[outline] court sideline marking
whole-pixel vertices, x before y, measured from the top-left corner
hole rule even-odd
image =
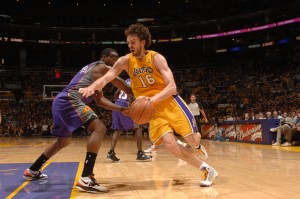
[[[8,195],[6,199],[10,199],[12,198],[19,192],[28,184],[32,181],[29,180],[27,180],[22,184],[9,195]],[[45,164],[41,169],[41,171],[45,169],[51,162],[50,160],[49,162],[45,163]]]
[[[80,162],[77,170],[76,176],[74,181],[73,188],[71,192],[70,198],[76,198],[78,191],[76,188],[76,185],[81,175],[81,173],[83,169],[83,164],[84,163]]]

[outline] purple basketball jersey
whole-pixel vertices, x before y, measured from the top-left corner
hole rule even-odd
[[[125,92],[121,90],[118,97],[117,102],[128,103],[129,103],[129,96]],[[129,78],[124,81],[127,83],[130,87],[131,85],[131,79]]]
[[[134,123],[132,119],[126,116],[120,112],[118,111],[113,111],[112,114],[112,130],[127,131],[131,129],[134,129]],[[129,105],[129,96],[125,92],[121,90],[118,97],[117,102],[116,100],[115,104],[123,107],[128,107]],[[124,81],[129,85],[131,85],[131,79],[129,78]]]
[[[78,89],[82,87],[86,87],[93,83],[93,81],[91,73],[94,66],[102,62],[94,62],[84,67],[75,75],[71,81],[55,98],[52,104],[53,128],[51,134],[56,136],[63,137],[70,137],[75,130],[89,122],[92,119],[98,118],[98,117],[91,108],[87,105],[94,100],[94,96],[84,98],[78,93]]]
[[[133,120],[129,117],[125,116],[124,114],[119,111],[112,111],[112,129],[115,130],[123,131],[127,131],[131,129],[134,129],[134,124]],[[119,105],[124,107],[128,107],[128,103],[126,102],[120,102],[118,101],[114,103],[117,105]]]

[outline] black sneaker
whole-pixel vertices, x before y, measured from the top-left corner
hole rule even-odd
[[[120,159],[115,156],[115,152],[113,150],[112,152],[108,152],[107,157],[107,159],[111,161],[112,162],[118,162]]]
[[[152,156],[146,155],[144,152],[140,151],[137,153],[137,160],[145,161],[146,160],[151,160],[152,158]]]

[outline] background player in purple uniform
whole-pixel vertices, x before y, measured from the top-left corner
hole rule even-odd
[[[36,161],[29,168],[24,171],[24,177],[35,179],[47,179],[47,175],[41,173],[40,170],[43,164],[50,158],[70,143],[71,137],[74,131],[84,125],[91,134],[87,142],[87,151],[82,175],[76,186],[80,190],[90,192],[105,192],[109,190],[97,183],[94,177],[93,170],[98,151],[107,129],[92,109],[87,105],[95,99],[97,104],[107,109],[125,112],[126,108],[116,105],[105,98],[101,91],[87,98],[78,93],[78,89],[89,85],[106,73],[119,57],[117,51],[108,47],[102,51],[100,61],[92,63],[84,67],[75,75],[71,81],[56,97],[53,102],[52,107],[53,127],[51,134],[58,137],[56,142],[46,148],[46,149]],[[132,93],[130,88],[121,78],[116,78],[112,83],[114,85],[128,93]]]
[[[120,160],[120,159],[116,157],[115,152],[114,150],[118,139],[120,134],[123,132],[134,129],[135,130],[135,134],[137,141],[137,146],[138,150],[137,155],[137,160],[151,160],[151,156],[145,155],[142,149],[142,144],[143,138],[142,129],[140,125],[136,124],[134,124],[133,120],[129,117],[126,116],[118,111],[113,111],[112,114],[112,128],[114,131],[112,138],[111,146],[110,150],[107,155],[107,159],[108,159],[113,162],[116,162]],[[116,100],[115,104],[124,107],[128,107],[131,102],[130,97],[127,93],[122,90],[118,89],[115,94],[115,98]],[[131,85],[131,81],[130,78],[126,80],[127,85]]]

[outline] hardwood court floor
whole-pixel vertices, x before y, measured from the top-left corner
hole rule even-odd
[[[121,161],[117,163],[110,163],[105,159],[110,145],[110,137],[106,137],[99,152],[94,170],[96,180],[110,189],[109,193],[94,194],[79,192],[73,187],[81,173],[86,151],[86,138],[74,138],[70,145],[51,159],[46,165],[44,172],[48,174],[49,180],[43,184],[39,181],[30,182],[21,177],[23,170],[31,164],[43,151],[46,146],[55,140],[51,138],[38,138],[34,139],[22,138],[0,138],[0,198],[103,198],[141,198],[145,199],[156,198],[207,198],[211,199],[220,198],[252,199],[286,198],[292,199],[300,198],[300,147],[275,147],[264,145],[249,144],[232,142],[215,142],[208,140],[203,140],[203,144],[209,153],[208,163],[214,166],[218,170],[219,175],[212,187],[205,188],[199,186],[200,171],[169,154],[163,146],[159,147],[151,162],[136,162],[136,143],[133,137],[122,136],[117,145],[116,152]],[[144,149],[148,148],[149,141],[145,137]]]

